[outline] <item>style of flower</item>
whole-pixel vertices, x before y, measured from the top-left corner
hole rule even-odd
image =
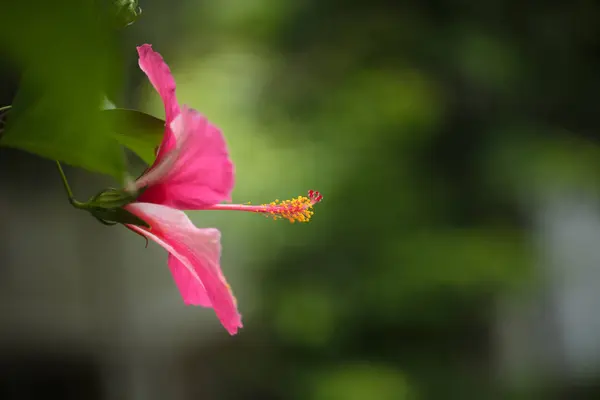
[[[229,156],[226,143],[220,131],[198,112],[179,104],[176,98],[176,85],[169,68],[159,53],[153,51],[151,45],[146,44],[138,47],[139,65],[161,97],[165,108],[165,132],[154,162],[140,178],[128,184],[128,191],[141,191],[137,200],[123,208],[148,223],[149,227],[127,224],[126,227],[163,247],[169,253],[168,264],[185,304],[212,307],[222,324],[231,335],[236,334],[242,323],[236,300],[221,270],[220,263],[221,248],[219,231],[213,228],[201,229],[194,226],[183,210],[231,210],[252,212],[296,222],[307,222],[313,214],[312,207],[323,199],[318,192],[310,191],[307,197],[301,196],[291,200],[279,201],[261,205],[237,204],[220,204],[224,201],[231,201],[231,194],[234,184],[234,168]]]

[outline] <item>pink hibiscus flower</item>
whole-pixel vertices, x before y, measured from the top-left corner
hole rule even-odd
[[[150,228],[134,225],[126,225],[129,229],[159,244],[169,253],[168,264],[178,288],[186,304],[212,307],[220,321],[230,334],[235,334],[242,324],[236,300],[220,268],[220,232],[214,228],[197,229],[182,210],[233,210],[254,212],[278,218],[285,218],[292,222],[307,222],[312,215],[312,206],[321,200],[322,196],[317,192],[310,191],[309,196],[261,205],[219,204],[223,201],[230,201],[234,182],[234,167],[229,158],[226,144],[220,130],[195,110],[180,106],[175,96],[175,82],[169,68],[159,53],[153,51],[151,45],[146,44],[137,48],[139,56],[139,65],[162,98],[165,108],[166,121],[164,138],[158,149],[155,162],[140,178],[128,185],[130,190],[144,190],[135,202],[123,207],[146,222]]]

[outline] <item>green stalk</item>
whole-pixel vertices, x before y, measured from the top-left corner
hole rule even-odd
[[[74,197],[64,172],[61,165],[59,161],[56,161],[56,164],[62,179],[64,187],[68,197],[69,201],[73,207],[80,209],[87,209],[88,207],[86,203],[84,203],[77,201]]]

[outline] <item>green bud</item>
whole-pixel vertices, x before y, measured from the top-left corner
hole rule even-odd
[[[145,221],[128,211],[123,208],[111,208],[93,207],[87,208],[90,213],[102,223],[108,225],[114,225],[118,223],[134,225],[148,228],[151,226]]]
[[[119,27],[125,27],[130,25],[134,23],[141,14],[143,10],[139,6],[137,0],[110,0],[112,3],[113,14],[116,22]]]
[[[89,212],[102,223],[108,225],[113,225],[119,223],[136,225],[146,227],[150,227],[147,223],[138,217],[123,208],[125,206],[136,201],[139,196],[145,189],[132,193],[122,189],[109,188],[92,197],[85,205],[85,209]]]
[[[115,189],[109,189],[102,192],[91,198],[87,203],[92,207],[107,209],[117,208],[122,207],[136,200],[129,194],[123,191]]]
[[[130,192],[123,189],[119,189],[109,188],[99,193],[90,199],[87,204],[92,207],[109,209],[122,207],[133,202],[142,194],[145,189],[142,189],[136,192]]]

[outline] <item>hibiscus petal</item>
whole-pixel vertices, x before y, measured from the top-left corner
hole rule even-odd
[[[206,307],[212,307],[212,304],[202,283],[198,282],[183,263],[176,257],[170,254],[169,253],[168,261],[168,265],[173,275],[176,284],[182,296],[183,300],[186,305],[196,305]]]
[[[180,108],[176,98],[176,84],[174,79],[168,66],[164,61],[161,55],[153,50],[151,45],[145,44],[137,47],[139,57],[138,64],[142,70],[147,76],[164,103],[165,111],[166,124],[163,139],[157,150],[157,157],[150,169],[154,169],[155,166],[161,162],[165,154],[175,148],[175,139],[170,127],[172,122],[180,112]]]
[[[231,335],[237,333],[238,328],[242,327],[241,316],[237,309],[237,303],[221,271],[219,263],[221,250],[220,241],[220,232],[215,229],[200,229],[195,227],[184,212],[161,205],[146,203],[132,203],[125,208],[151,225],[150,231],[140,226],[128,225],[129,228],[156,242],[169,252],[169,265],[177,285],[186,304],[194,304],[212,307],[220,321]]]
[[[234,167],[229,157],[226,143],[221,132],[204,117],[195,110],[184,107],[179,117],[174,120],[171,126],[178,146],[170,153],[165,156],[165,160],[173,154],[176,159],[167,175],[162,175],[159,182],[151,176],[152,181],[156,183],[148,187],[139,200],[145,202],[162,204],[179,209],[191,210],[204,208],[208,205],[231,200],[231,194],[234,184]]]
[[[176,84],[169,67],[164,61],[161,55],[153,50],[151,44],[145,44],[137,47],[139,58],[138,64],[141,70],[145,73],[152,84],[161,97],[165,107],[166,124],[169,125],[179,113],[180,109],[176,97]]]
[[[176,146],[168,151],[162,151],[157,158],[150,169],[129,187],[131,191],[140,189],[144,187],[152,187],[162,181],[166,180],[167,176],[171,174],[183,147],[183,142],[179,141]],[[140,198],[140,201],[152,202],[153,203],[164,204],[162,192],[157,192],[153,194],[153,191],[149,191],[151,192]],[[183,116],[187,113],[180,113],[171,124],[171,127],[175,127],[176,129],[180,130],[184,123],[183,120]],[[161,194],[158,199],[160,201],[157,201],[157,193]]]

